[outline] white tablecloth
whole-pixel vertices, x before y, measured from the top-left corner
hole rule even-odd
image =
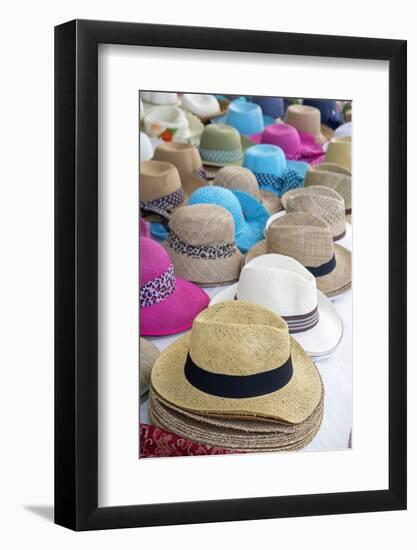
[[[333,302],[343,322],[343,338],[335,353],[330,358],[315,361],[322,377],[325,389],[324,418],[320,430],[312,442],[302,450],[326,450],[345,449],[348,445],[349,436],[352,426],[352,292],[350,291],[334,299]],[[181,335],[172,336],[149,338],[161,352]],[[345,237],[337,243],[352,250],[352,225],[347,224],[347,232]],[[140,409],[140,422],[149,423],[147,402],[147,398],[141,400]],[[208,294],[212,297],[225,288],[225,286],[205,289]]]

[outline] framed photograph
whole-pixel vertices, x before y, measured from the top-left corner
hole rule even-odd
[[[76,530],[87,530],[406,509],[406,41],[395,40],[76,20],[55,28],[55,523]]]

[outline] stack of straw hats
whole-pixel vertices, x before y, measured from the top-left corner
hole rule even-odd
[[[149,406],[149,418],[154,425],[181,436],[204,443],[245,452],[264,451],[290,451],[305,447],[319,431],[323,417],[324,390],[320,375],[312,360],[289,334],[286,322],[268,309],[251,302],[241,301],[229,301],[207,308],[195,318],[191,332],[178,339],[159,355],[152,370]]]

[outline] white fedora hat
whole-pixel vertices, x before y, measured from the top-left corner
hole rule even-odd
[[[181,107],[185,110],[190,112],[200,117],[205,118],[213,116],[220,114],[220,105],[218,101],[214,95],[204,94],[196,94],[192,93],[190,94],[184,94],[181,99]]]
[[[211,300],[210,305],[214,305],[225,301],[240,300],[250,301],[267,308],[284,319],[288,325],[290,334],[298,341],[308,355],[316,359],[327,357],[335,351],[341,341],[343,333],[343,323],[331,301],[316,287],[315,277],[303,266],[293,258],[277,254],[267,254],[256,257],[246,264],[241,271],[239,282],[227,288],[219,293]]]
[[[153,92],[149,91],[147,92],[143,91],[145,92],[141,92],[141,99],[145,102],[154,105],[178,105],[178,93],[160,92]]]

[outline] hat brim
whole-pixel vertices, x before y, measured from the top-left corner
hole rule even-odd
[[[330,273],[321,277],[316,277],[317,288],[323,292],[328,297],[336,297],[350,290],[352,281],[351,262],[351,251],[339,244],[334,245],[336,261],[336,268]],[[247,254],[244,261],[245,265],[253,259],[261,255],[268,254],[265,238],[252,247]]]
[[[291,356],[293,367],[293,375],[289,383],[279,390],[266,395],[249,398],[227,398],[210,395],[199,390],[189,383],[184,374],[184,367],[189,349],[190,333],[178,339],[161,353],[156,362],[152,371],[151,382],[157,393],[164,399],[183,409],[208,414],[213,413],[234,416],[250,415],[262,418],[269,418],[294,424],[298,424],[310,416],[320,401],[322,390],[322,384],[320,375],[312,360],[295,340],[291,338]]]
[[[209,302],[209,297],[204,291],[190,282],[180,278],[176,278],[176,290],[161,302],[148,307],[140,308],[140,336],[165,336],[182,332],[190,329],[194,319],[200,312],[208,306]]]
[[[168,236],[168,232],[166,228],[160,223],[151,223],[151,227],[150,231],[153,238],[154,237],[160,241],[164,241],[166,240]]]
[[[343,334],[343,322],[332,303],[322,292],[318,291],[318,299],[319,321],[315,327],[303,332],[292,334],[292,336],[301,346],[307,354],[314,358],[326,357],[332,354],[337,348],[341,341]],[[210,306],[226,301],[233,301],[236,295],[238,282],[216,294],[210,301]],[[272,311],[280,316],[280,312]]]
[[[168,253],[174,266],[175,273],[180,277],[199,285],[209,287],[230,284],[238,280],[243,262],[243,257],[239,249],[230,257],[215,259],[210,259],[196,258],[179,253],[172,249],[167,241],[161,244]]]
[[[140,338],[140,342],[139,346],[140,354],[139,377],[139,381],[140,395],[141,397],[147,393],[149,389],[150,379],[151,375],[151,371],[155,361],[160,353],[158,349],[154,344],[143,338]]]
[[[245,223],[241,230],[235,236],[236,242],[241,252],[245,253],[257,242],[263,238],[263,230],[270,215],[267,209],[257,198],[250,194],[236,189],[232,189],[233,194],[238,198],[245,219]]]
[[[277,213],[283,210],[281,200],[281,198],[269,191],[260,188],[260,193],[262,202],[268,210],[270,215]]]

